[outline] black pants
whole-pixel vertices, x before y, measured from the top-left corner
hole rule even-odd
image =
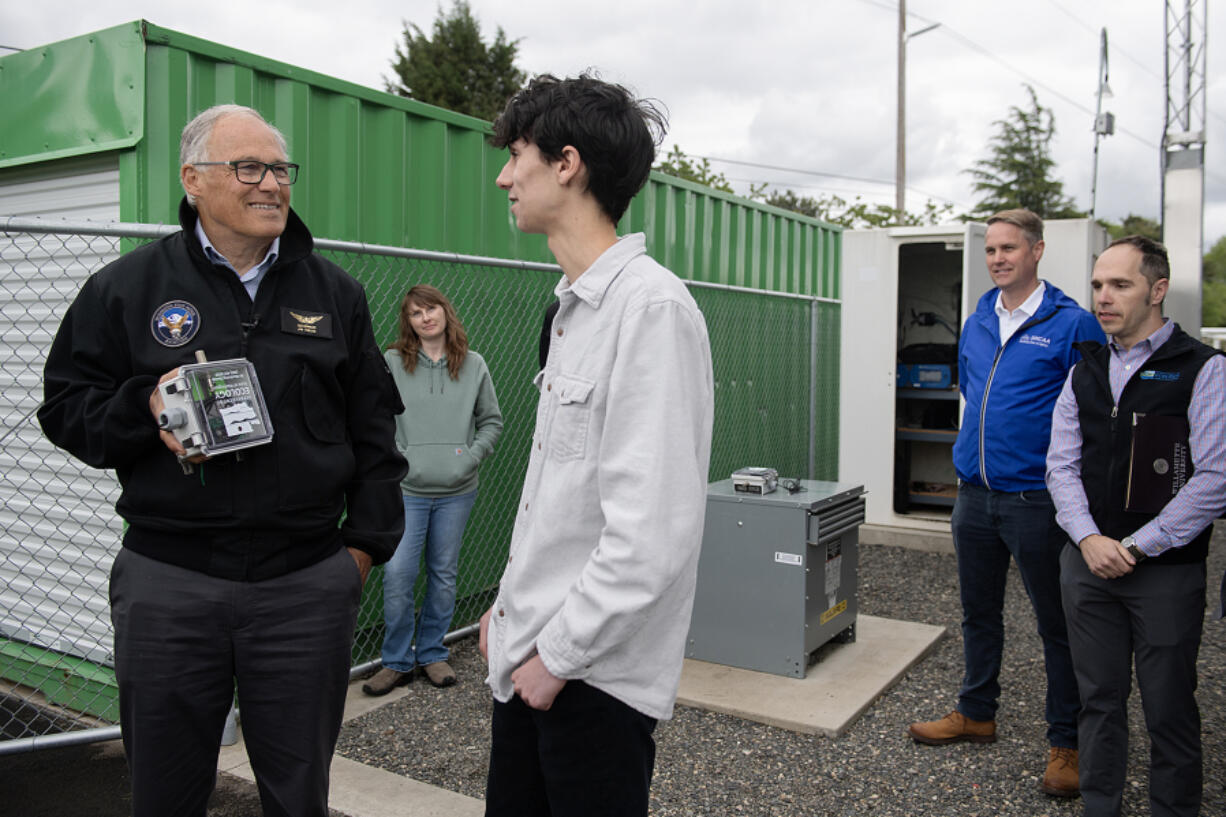
[[[326,817],[329,767],[342,719],[361,580],[351,555],[344,549],[316,564],[275,579],[251,583],[220,579],[157,561],[122,548],[113,565],[110,588],[122,732],[132,780],[134,817],[203,817],[215,781],[221,733],[237,685],[243,734],[266,817]]]
[[[649,789],[654,766],[655,746],[652,736],[656,721],[588,684],[569,680],[547,712],[531,709],[517,696],[506,703],[494,702],[491,756],[486,798],[486,817],[630,817],[647,814]]]
[[[1132,574],[1107,581],[1091,574],[1078,548],[1067,545],[1061,557],[1061,582],[1071,648],[1082,704],[1079,720],[1079,755],[1080,789],[1086,817],[1113,817],[1120,814],[1128,754],[1127,700],[1130,694],[1133,661],[1151,744],[1149,794],[1154,817],[1194,817],[1199,814],[1202,791],[1201,724],[1196,700],[1197,660],[1205,613],[1206,569],[1204,561],[1192,564],[1141,564]]]

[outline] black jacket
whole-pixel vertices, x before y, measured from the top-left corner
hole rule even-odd
[[[44,401],[37,415],[48,439],[94,467],[115,469],[123,490],[116,509],[128,523],[123,546],[155,559],[226,578],[259,581],[310,565],[346,546],[362,549],[380,564],[392,555],[404,528],[399,484],[407,466],[395,447],[393,417],[402,407],[374,338],[363,286],[338,267],[313,252],[313,239],[302,221],[291,210],[277,259],[260,284],[254,305],[233,270],[209,262],[195,235],[196,211],[184,201],[179,208],[182,231],[129,253],[89,278],[65,315],[45,364]],[[193,361],[199,348],[212,360],[245,357],[254,363],[274,429],[272,443],[208,460],[187,476],[160,438],[147,401],[161,374]],[[177,308],[193,315],[175,339],[158,317]],[[305,325],[295,315],[322,318]]]
[[[1206,361],[1216,353],[1213,349],[1191,338],[1176,325],[1170,338],[1153,352],[1139,372],[1133,374],[1125,385],[1117,408],[1110,389],[1109,368],[1110,348],[1092,341],[1078,344],[1084,359],[1073,369],[1072,386],[1077,399],[1082,437],[1082,480],[1091,513],[1102,534],[1119,539],[1135,532],[1158,514],[1129,512],[1124,509],[1131,450],[1133,413],[1186,417],[1197,375]],[[1187,563],[1205,559],[1212,525],[1181,547],[1171,548],[1152,561],[1164,563]],[[1161,371],[1162,377],[1146,377],[1145,372]]]

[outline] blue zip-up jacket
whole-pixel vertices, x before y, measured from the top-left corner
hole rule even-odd
[[[1081,357],[1073,344],[1086,340],[1107,341],[1095,317],[1047,281],[1039,310],[1001,346],[998,317],[994,311],[998,290],[994,288],[980,298],[974,313],[968,318],[959,339],[959,385],[966,402],[962,423],[953,451],[953,461],[960,480],[1002,492],[1045,490],[1045,460],[1050,438],[1053,407],[1071,368]]]

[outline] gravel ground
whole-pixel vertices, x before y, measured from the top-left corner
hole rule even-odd
[[[1081,814],[1079,802],[1047,797],[1036,789],[1046,760],[1043,664],[1032,613],[1015,569],[1009,579],[1006,613],[1006,637],[997,743],[982,745],[920,746],[904,734],[910,721],[939,718],[953,707],[962,672],[959,601],[954,556],[870,545],[861,549],[860,597],[861,613],[946,626],[949,636],[881,698],[839,739],[806,735],[678,705],[673,719],[658,726],[656,768],[650,812],[658,817],[689,815],[1012,815],[1032,817]],[[488,761],[490,701],[475,637],[454,644],[452,660],[461,682],[441,691],[418,679],[403,699],[345,725],[337,754],[480,799],[483,795]],[[1205,772],[1203,815],[1226,815],[1226,688],[1226,622],[1207,619],[1200,663]],[[1147,740],[1137,694],[1130,701],[1131,746],[1124,814],[1147,814]],[[1226,564],[1226,525],[1218,524],[1209,561],[1209,608],[1217,605],[1217,585]]]

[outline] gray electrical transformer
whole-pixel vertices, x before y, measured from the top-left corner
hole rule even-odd
[[[699,561],[696,594],[686,650],[686,657],[774,674],[803,678],[814,652],[830,640],[854,641],[857,612],[858,532],[865,510],[864,489],[860,485],[802,480],[795,494],[782,489],[761,496],[734,491],[732,479],[709,484],[702,550]]]

